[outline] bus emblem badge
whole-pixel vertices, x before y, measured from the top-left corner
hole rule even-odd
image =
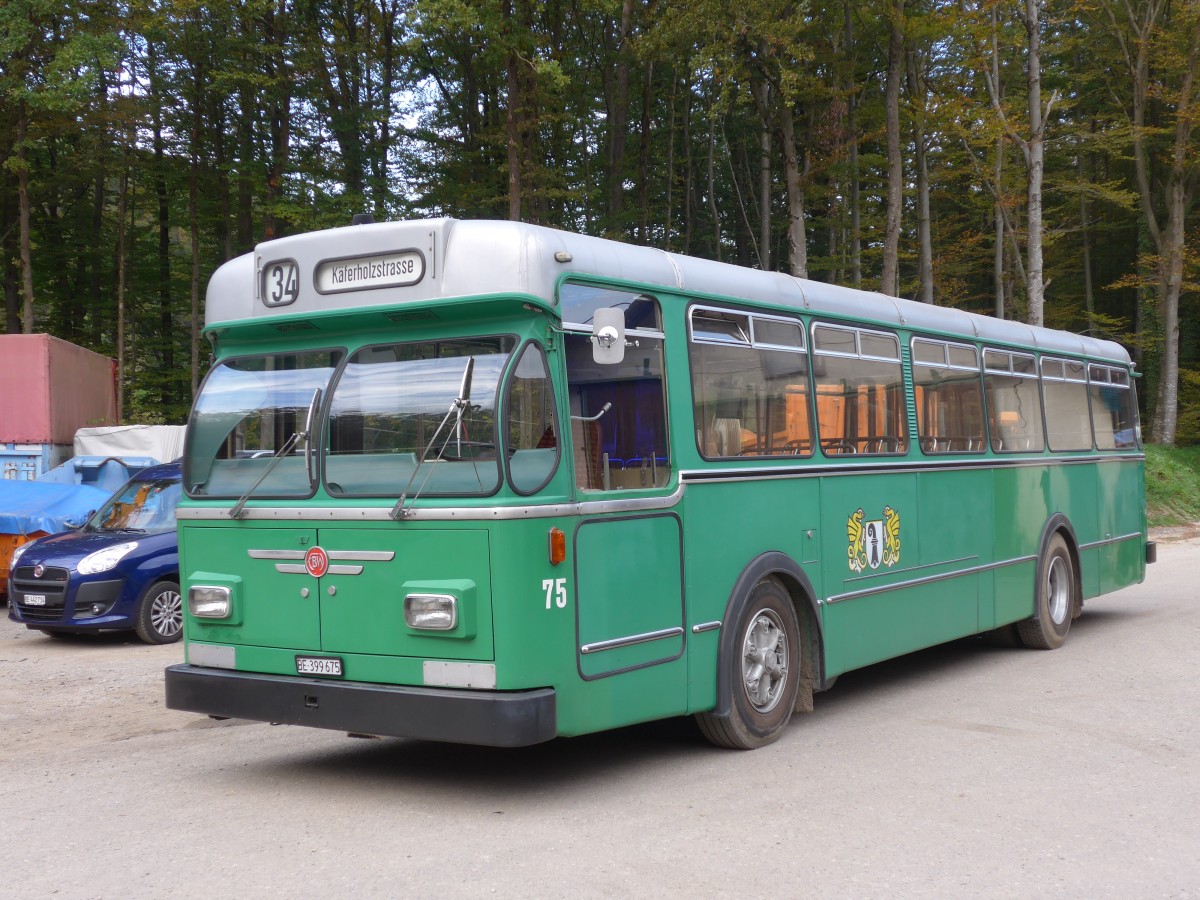
[[[847,520],[848,552],[848,565],[852,572],[861,572],[867,568],[891,567],[900,561],[900,516],[891,506],[884,506],[883,519],[864,521],[864,510],[860,507]]]
[[[314,577],[320,578],[327,572],[329,562],[327,553],[320,546],[314,546],[308,550],[305,555],[304,562],[306,571]]]

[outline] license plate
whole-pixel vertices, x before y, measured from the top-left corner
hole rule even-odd
[[[307,657],[301,656],[296,658],[296,665],[298,674],[307,675],[332,676],[343,676],[343,670],[342,659],[333,657]]]
[[[26,594],[24,597],[24,604],[30,606],[45,606],[47,601],[46,595],[30,594]]]

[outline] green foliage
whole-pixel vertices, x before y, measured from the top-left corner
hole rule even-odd
[[[1170,448],[1157,445],[1146,445],[1146,471],[1148,518],[1151,526],[1176,525],[1200,521],[1200,447],[1180,447]]]
[[[172,0],[123,7],[108,0],[0,1],[0,270],[8,329],[19,328],[18,173],[28,176],[36,328],[116,356],[118,304],[124,302],[126,417],[136,421],[182,421],[208,353],[192,373],[192,261],[205,279],[221,262],[275,236],[347,223],[354,213],[372,210],[378,219],[432,215],[503,218],[517,205],[526,220],[743,264],[788,270],[789,209],[784,157],[795,153],[810,277],[846,283],[879,284],[887,177],[884,92],[890,15],[904,27],[906,66],[901,114],[905,195],[900,248],[900,293],[918,292],[916,139],[926,137],[934,302],[987,313],[995,309],[995,214],[1003,216],[1001,283],[1007,317],[1024,310],[1025,170],[1020,150],[1005,132],[1025,128],[1027,36],[1012,4],[932,1],[821,4],[776,0],[354,0],[342,3]],[[1130,92],[1111,4],[1076,0],[1047,6],[1041,31],[1043,92],[1058,92],[1047,128],[1044,209],[1048,323],[1124,342],[1140,355],[1142,400],[1154,396],[1162,345],[1158,266],[1135,181]],[[1174,5],[1174,32],[1159,32],[1150,118],[1144,125],[1155,191],[1165,182],[1175,121],[1167,82],[1186,70],[1189,4]],[[1200,370],[1196,203],[1189,205],[1180,355],[1184,369]],[[1184,374],[1179,440],[1200,440],[1200,386]],[[995,65],[999,97],[994,105],[981,73]],[[794,131],[791,148],[781,138],[786,117]]]

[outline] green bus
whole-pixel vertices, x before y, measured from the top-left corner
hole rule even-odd
[[[514,747],[666,717],[693,715],[716,745],[750,749],[770,742],[844,671],[977,633],[1035,648],[1059,647],[1086,599],[1141,581],[1155,548],[1147,539],[1144,469],[1131,358],[1117,343],[516,222],[437,220],[361,224],[270,241],[219,268],[208,285],[205,330],[215,356],[188,423],[179,529],[187,663],[166,670],[167,706],[211,715],[450,742]]]

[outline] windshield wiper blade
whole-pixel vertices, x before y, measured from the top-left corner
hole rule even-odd
[[[459,441],[459,452],[461,456],[462,417],[469,406],[473,370],[475,359],[471,355],[467,360],[460,384],[459,394],[452,402],[445,416],[434,433],[424,452],[414,468],[408,482],[390,513],[392,519],[403,519],[411,513],[411,507],[405,508],[408,492],[418,472],[423,465],[429,465],[424,479],[412,499],[413,504],[418,499],[433,470],[430,462],[437,462],[441,459],[452,436],[457,434]],[[451,417],[456,416],[455,430],[448,432],[436,456],[432,461],[428,461],[429,452]]]
[[[310,403],[304,430],[294,432],[271,459],[258,478],[244,493],[230,510],[229,517],[235,519],[240,516],[247,501],[258,487],[274,469],[280,460],[289,455],[299,441],[303,439],[306,443],[306,472],[311,480],[311,469],[307,448],[315,415],[321,396],[321,389],[317,388]]]

